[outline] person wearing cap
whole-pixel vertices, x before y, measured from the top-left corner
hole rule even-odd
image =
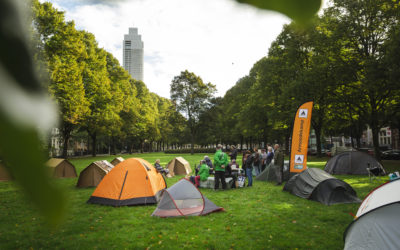
[[[214,188],[216,191],[219,187],[219,183],[221,179],[221,181],[223,190],[224,189],[226,189],[225,174],[225,169],[229,162],[228,163],[228,158],[226,153],[222,152],[222,145],[218,143],[216,150],[216,152],[214,156],[214,168],[215,172],[214,176],[215,180],[215,184]]]

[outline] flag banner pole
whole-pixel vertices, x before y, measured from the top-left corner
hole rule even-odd
[[[299,173],[307,169],[307,157],[309,136],[311,121],[313,102],[306,102],[300,106],[296,113],[293,128],[291,147],[290,164],[290,173]]]

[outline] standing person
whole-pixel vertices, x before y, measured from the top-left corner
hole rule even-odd
[[[268,166],[272,161],[274,157],[274,153],[273,150],[271,146],[269,146],[268,149],[266,162],[266,166]]]
[[[267,154],[265,149],[260,150],[262,151],[261,154],[261,171],[262,173],[265,169],[267,164]]]
[[[254,158],[250,151],[246,151],[245,154],[242,166],[243,169],[244,167],[245,173],[246,177],[247,175],[248,181],[248,185],[246,186],[251,187],[252,185],[252,178],[253,164]]]
[[[229,154],[231,162],[233,160],[236,160],[238,151],[234,145],[232,145],[231,148],[231,153]]]
[[[226,185],[225,178],[224,173],[225,175],[225,169],[228,164],[228,160],[227,155],[226,153],[222,152],[222,145],[220,144],[218,144],[216,154],[215,152],[214,159],[214,165],[215,175],[214,173],[215,180],[215,184],[214,188],[216,191],[219,187],[219,181],[221,180],[223,190],[224,189],[226,189]]]
[[[284,158],[284,153],[281,151],[280,146],[279,144],[275,144],[274,149],[274,162],[277,179],[277,184],[275,185],[281,185],[283,181],[283,176]]]
[[[259,152],[258,153],[258,148],[256,147],[254,148],[253,159],[253,166],[255,170],[255,174],[256,176],[260,174],[261,170],[260,172],[261,162],[261,156]]]

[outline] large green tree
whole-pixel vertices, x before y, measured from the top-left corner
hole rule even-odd
[[[216,90],[215,84],[208,83],[204,83],[202,79],[198,76],[191,72],[185,69],[179,76],[175,76],[171,83],[171,87],[170,91],[171,95],[171,99],[176,103],[177,110],[182,112],[186,115],[188,122],[188,128],[190,129],[191,137],[191,152],[193,155],[194,142],[195,144],[196,125],[199,121],[199,117],[202,111],[208,108],[211,99]]]
[[[58,11],[49,3],[45,3],[41,4],[35,1],[33,5],[34,15],[34,30],[40,39],[39,45],[44,51],[43,55],[48,63],[48,69],[50,76],[50,82],[48,86],[50,92],[58,105],[60,114],[60,126],[64,145],[62,154],[65,159],[67,156],[68,143],[74,128],[81,122],[83,118],[88,112],[88,102],[85,96],[85,91],[83,83],[82,74],[84,67],[84,60],[87,56],[82,34],[76,30],[73,22],[64,22],[64,13]]]

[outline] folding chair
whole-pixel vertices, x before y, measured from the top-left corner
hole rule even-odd
[[[380,165],[371,167],[370,164],[371,163],[367,163],[368,167],[366,168],[369,174],[369,178],[370,182],[373,180],[381,181],[380,176],[382,176],[386,175],[385,171]]]

